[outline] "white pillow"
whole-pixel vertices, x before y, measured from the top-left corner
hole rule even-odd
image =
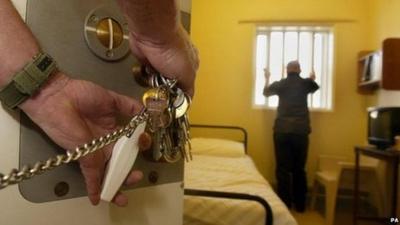
[[[192,151],[193,154],[202,155],[207,155],[225,157],[241,157],[245,156],[244,144],[240,142],[225,139],[209,138],[204,138],[198,137],[191,139]]]

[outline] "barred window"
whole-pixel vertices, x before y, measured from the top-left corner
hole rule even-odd
[[[320,85],[320,89],[309,96],[308,101],[310,109],[332,110],[332,92],[333,86],[332,82],[333,66],[333,46],[334,42],[333,31],[331,27],[311,26],[257,26],[255,57],[255,73],[254,104],[257,106],[265,106],[271,108],[277,107],[278,103],[278,96],[273,96],[266,99],[263,95],[263,90],[265,82],[264,72],[264,68],[268,68],[271,74],[270,79],[270,84],[283,78],[286,76],[286,67],[287,63],[293,60],[299,60],[302,70],[301,77],[309,77],[310,73],[314,70],[316,77],[316,82]]]

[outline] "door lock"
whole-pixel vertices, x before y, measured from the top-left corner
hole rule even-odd
[[[111,7],[107,5],[103,5],[90,12],[86,19],[84,29],[86,43],[90,50],[97,56],[106,61],[116,61],[125,57],[129,52],[129,33],[126,22],[120,12],[115,7]]]
[[[99,22],[96,28],[96,33],[97,37],[102,45],[110,50],[112,50],[118,48],[121,44],[123,40],[123,33],[121,25],[113,19],[111,18],[106,18],[99,21]]]

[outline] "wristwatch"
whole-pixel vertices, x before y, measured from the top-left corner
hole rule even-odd
[[[25,65],[23,69],[15,74],[11,82],[0,91],[0,100],[7,108],[14,109],[19,105],[38,91],[43,84],[47,81],[51,74],[57,70],[56,62],[49,55],[45,53],[40,53],[34,57],[32,61]]]

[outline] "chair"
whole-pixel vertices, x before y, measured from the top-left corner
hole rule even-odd
[[[323,185],[325,188],[326,197],[325,204],[325,215],[326,225],[333,225],[334,223],[335,211],[337,194],[340,180],[343,170],[354,170],[355,164],[351,162],[345,157],[336,156],[320,155],[318,159],[318,166],[317,171],[315,175],[312,194],[311,199],[311,209],[314,209],[316,199],[316,195],[318,190],[318,184]],[[365,158],[361,160],[360,171],[370,172],[374,174],[374,178],[377,179],[377,173],[378,161]],[[378,196],[380,192],[376,184],[374,188],[371,186],[368,188],[375,203],[378,203],[378,208],[381,212],[381,205],[379,204],[380,200]],[[371,188],[373,188],[376,190],[371,192]]]

